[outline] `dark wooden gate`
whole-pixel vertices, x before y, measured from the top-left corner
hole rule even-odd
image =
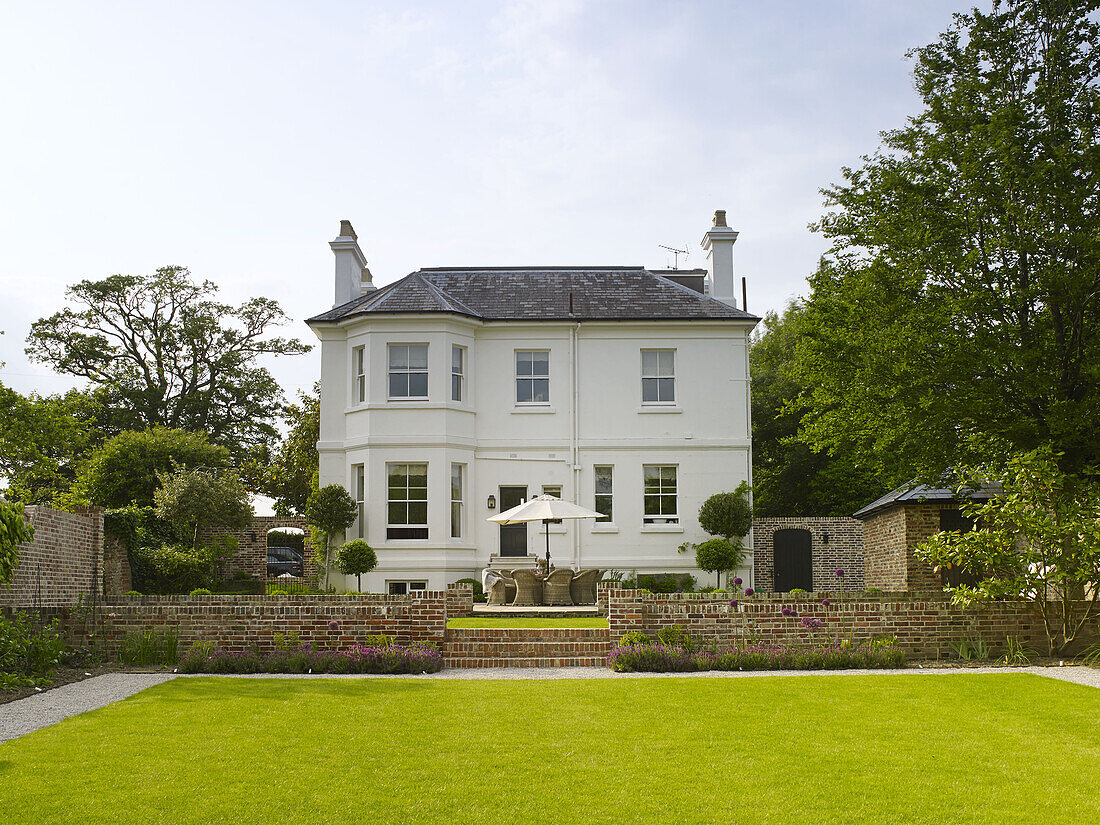
[[[522,557],[528,555],[528,544],[527,523],[500,526],[500,555],[506,557]],[[520,504],[527,497],[527,486],[500,486],[499,491],[500,513]]]
[[[774,531],[773,542],[774,589],[777,592],[786,592],[798,588],[808,591],[813,591],[812,554],[812,537],[809,530],[801,529],[783,529]]]

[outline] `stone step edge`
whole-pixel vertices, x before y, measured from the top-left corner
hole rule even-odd
[[[464,669],[487,668],[499,667],[508,668],[529,668],[580,667],[606,667],[606,656],[580,656],[578,657],[508,657],[504,658],[480,657],[446,657],[444,664],[445,668]]]

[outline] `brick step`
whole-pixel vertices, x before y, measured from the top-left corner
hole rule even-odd
[[[446,630],[447,641],[458,642],[520,642],[527,643],[553,641],[568,642],[609,642],[610,632],[608,628],[454,628]]]
[[[549,668],[554,667],[604,667],[606,663],[606,651],[604,655],[596,656],[568,656],[552,657],[540,656],[518,657],[506,657],[448,656],[445,660],[445,666],[451,668],[525,667]]]
[[[448,667],[594,667],[604,666],[610,645],[608,628],[460,628],[448,630],[445,661]]]

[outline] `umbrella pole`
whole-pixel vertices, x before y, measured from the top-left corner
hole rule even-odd
[[[549,525],[550,521],[544,518],[544,524],[546,532],[546,574],[549,575],[550,569],[550,558],[549,535]]]

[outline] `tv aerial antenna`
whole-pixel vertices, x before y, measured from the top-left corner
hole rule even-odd
[[[659,247],[674,254],[674,264],[673,269],[678,271],[678,258],[679,254],[684,254],[686,258],[690,255],[686,244],[684,249],[677,248],[660,244],[658,244]]]

